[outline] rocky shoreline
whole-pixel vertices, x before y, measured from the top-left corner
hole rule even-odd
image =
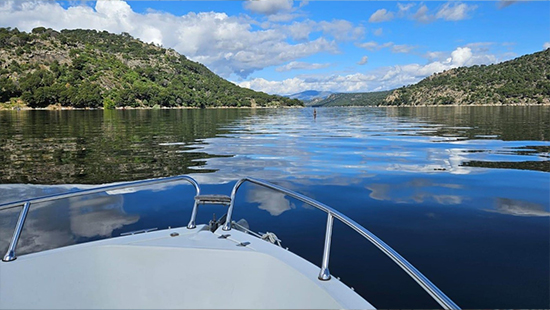
[[[307,107],[302,107],[296,106],[286,107],[233,107],[229,106],[209,107],[202,108],[196,107],[162,107],[158,108],[146,107],[118,107],[114,109],[94,108],[59,107],[33,108],[26,106],[10,106],[8,107],[0,105],[0,111],[34,111],[32,110],[41,111],[68,111],[75,110],[73,111],[112,110],[188,110],[211,109],[252,109],[289,108],[297,109],[300,108],[309,108]],[[387,105],[365,106],[341,106],[339,107],[354,108],[406,108],[447,107],[509,107],[524,106],[528,107],[535,106],[550,106],[550,103],[534,104],[530,103],[528,104],[473,104],[467,105],[461,104],[439,105]]]
[[[282,108],[304,108],[299,106],[286,106],[268,107],[264,106],[248,107],[219,106],[208,106],[203,108],[199,107],[187,107],[183,106],[169,107],[161,107],[157,108],[153,107],[117,107],[114,109],[108,109],[100,107],[98,108],[80,108],[68,106],[50,106],[43,108],[37,108],[29,107],[25,105],[4,105],[0,104],[0,111],[31,111],[35,110],[40,111],[68,111],[73,110],[77,111],[88,110],[152,110],[185,110],[216,109],[259,109]]]

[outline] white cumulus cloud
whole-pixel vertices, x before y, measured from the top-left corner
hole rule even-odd
[[[543,45],[543,49],[545,50],[550,48],[550,40],[549,42],[545,42]]]
[[[104,30],[115,33],[128,32],[133,36],[147,42],[156,43],[175,50],[193,60],[204,64],[216,73],[227,78],[233,75],[245,78],[253,72],[271,66],[277,66],[322,52],[335,53],[339,52],[335,37],[343,39],[351,38],[361,32],[361,28],[355,27],[348,22],[337,20],[329,22],[313,22],[308,20],[293,23],[293,27],[273,26],[263,29],[253,29],[252,24],[259,24],[247,15],[229,16],[224,13],[211,12],[191,13],[180,16],[151,10],[144,13],[137,13],[124,1],[96,1],[94,8],[86,4],[75,4],[65,8],[53,1],[33,1],[29,2],[11,1],[0,2],[0,26],[16,27],[27,32],[35,27],[42,26],[58,30],[78,28]],[[323,34],[312,41],[308,37],[313,30]],[[254,2],[249,5],[260,11],[260,6],[268,4]],[[301,39],[295,44],[288,41],[289,36]],[[282,4],[277,1],[280,9]]]
[[[393,13],[388,11],[385,9],[380,9],[371,15],[368,21],[372,23],[384,22],[392,20],[394,18],[394,14]]]
[[[449,61],[457,66],[461,66],[472,59],[473,54],[472,53],[471,48],[467,47],[459,47],[451,53],[451,57]]]
[[[293,0],[248,0],[243,3],[243,7],[248,10],[252,12],[266,15],[270,15],[275,14],[281,12],[287,12],[291,10],[293,6]]]
[[[240,86],[272,94],[292,94],[300,92],[309,89],[314,89],[312,88],[308,88],[310,83],[306,83],[303,79],[298,78],[293,78],[287,79],[280,81],[269,81],[263,78],[256,78],[238,83]]]
[[[392,89],[405,85],[417,83],[422,79],[433,74],[462,66],[469,66],[483,64],[490,64],[499,61],[495,55],[476,51],[467,46],[458,47],[451,52],[431,52],[433,61],[426,64],[418,64],[414,63],[405,65],[398,65],[380,68],[363,73],[357,73],[346,75],[304,75],[280,81],[269,81],[262,78],[258,78],[239,83],[239,85],[245,87],[274,94],[291,94],[311,89],[322,91],[343,92],[362,92]]]

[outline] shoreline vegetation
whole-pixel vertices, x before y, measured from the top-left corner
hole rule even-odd
[[[299,109],[312,107],[295,106],[273,107],[265,106],[249,107],[243,106],[239,107],[229,106],[203,107],[205,108],[195,107],[188,107],[184,106],[174,107],[148,107],[144,106],[138,107],[117,107],[112,109],[108,109],[103,107],[89,108],[81,108],[69,106],[52,106],[37,108],[29,107],[25,105],[17,106],[8,105],[0,103],[0,111],[82,111],[105,110],[173,110],[204,109],[261,109],[282,108]],[[467,105],[461,104],[435,104],[415,105],[411,104],[403,105],[357,105],[335,106],[330,107],[361,108],[422,108],[455,107],[521,107],[550,106],[550,103],[531,103],[519,104],[471,104]],[[326,108],[321,106],[316,108]]]
[[[8,104],[4,104],[0,103],[0,111],[69,111],[73,110],[78,111],[107,110],[181,110],[194,109],[198,110],[203,109],[259,109],[282,108],[288,108],[292,109],[305,108],[302,106],[258,106],[254,107],[246,106],[212,106],[200,107],[178,106],[170,107],[162,106],[158,107],[138,106],[135,107],[131,106],[118,106],[114,108],[96,107],[86,107],[82,108],[70,106],[53,105],[46,107],[31,107],[24,105],[19,105],[15,106]]]

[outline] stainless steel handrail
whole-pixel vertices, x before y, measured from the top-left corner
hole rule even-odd
[[[301,201],[327,213],[328,215],[322,264],[319,276],[319,280],[330,280],[330,274],[328,268],[332,230],[332,224],[334,217],[354,230],[373,244],[385,254],[389,257],[411,277],[437,302],[445,309],[460,309],[460,307],[456,304],[402,256],[368,230],[348,217],[336,210],[326,205],[311,198],[271,183],[262,180],[251,178],[243,178],[234,185],[231,195],[231,204],[229,207],[225,224],[223,230],[227,231],[231,230],[231,218],[233,211],[236,194],[239,187],[247,181],[285,194]]]
[[[186,181],[190,183],[194,186],[196,192],[196,196],[200,195],[200,188],[198,183],[193,178],[186,176],[176,176],[164,178],[148,180],[144,180],[112,185],[96,187],[72,192],[50,195],[32,199],[24,200],[3,204],[0,205],[0,211],[6,209],[17,207],[23,205],[24,206],[19,215],[18,221],[14,230],[10,244],[7,251],[2,260],[2,261],[7,262],[12,261],[16,259],[16,247],[28,213],[31,204],[52,201],[79,196],[132,187],[138,187],[178,181]]]
[[[15,260],[16,258],[15,250],[25,221],[30,207],[30,202],[26,202],[20,212],[19,216],[10,244],[6,253],[2,259],[2,261],[6,262]]]
[[[187,226],[188,229],[192,229],[196,228],[196,223],[195,223],[198,210],[198,206],[201,204],[217,204],[226,206],[230,206],[230,197],[223,195],[209,195],[201,196],[197,195],[195,198],[195,202],[192,210],[192,214],[189,222]]]

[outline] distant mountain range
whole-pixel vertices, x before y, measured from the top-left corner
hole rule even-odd
[[[320,100],[324,99],[333,93],[329,91],[328,91],[307,90],[305,91],[287,96],[288,97],[292,99],[297,99],[302,101],[306,103],[307,104],[308,102]]]
[[[314,102],[306,103],[306,105],[311,105],[315,107],[347,106],[372,106],[383,105],[386,98],[392,91],[380,91],[378,92],[354,93],[337,93],[329,95],[327,98]]]

